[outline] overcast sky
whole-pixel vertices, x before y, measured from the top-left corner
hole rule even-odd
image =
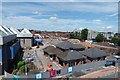
[[[0,6],[0,11],[2,11],[2,24],[5,25],[9,26],[7,27],[20,28],[24,28],[40,30],[57,31],[72,31],[75,29],[81,29],[86,28],[98,31],[110,31],[117,32],[118,28],[118,2],[114,2],[111,0],[110,1],[112,2],[100,2],[93,0],[96,2],[75,2],[78,0],[71,0],[73,2],[69,2],[70,0],[64,0],[67,2],[33,2],[32,1],[30,2],[2,2],[2,10]],[[54,1],[56,0],[51,0]],[[6,1],[8,0],[4,0]],[[13,0],[15,1],[17,0]],[[114,0],[116,1],[118,0]]]

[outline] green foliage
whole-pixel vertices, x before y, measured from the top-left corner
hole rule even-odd
[[[97,42],[101,42],[105,40],[105,39],[103,35],[104,34],[98,34],[95,39],[96,39]]]
[[[22,65],[24,66],[21,66],[19,70],[20,70],[21,73],[25,73],[26,70],[28,73],[29,70],[27,66],[26,65]]]
[[[112,37],[111,41],[109,42],[116,44],[120,46],[120,38],[118,37]]]
[[[83,40],[87,40],[88,33],[88,29],[86,28],[82,30],[81,33],[81,39]]]
[[[118,43],[118,38],[114,37],[113,37],[110,42],[115,44]]]
[[[81,39],[80,34],[79,32],[74,32],[76,33],[71,32],[70,34],[70,38],[73,39],[79,39],[80,40]]]
[[[24,65],[25,65],[25,61],[19,61],[17,65],[18,69],[19,68]]]

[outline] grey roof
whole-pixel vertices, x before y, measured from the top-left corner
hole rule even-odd
[[[80,52],[73,50],[69,50],[64,52],[61,54],[59,54],[56,56],[65,61],[75,60],[80,59],[84,59],[84,57]]]
[[[72,43],[68,41],[66,41],[56,44],[56,47],[66,50],[75,49],[77,49],[86,48],[80,44],[72,44]]]
[[[79,49],[86,48],[80,44],[72,44],[71,49]]]
[[[109,56],[107,55],[109,54],[104,51],[97,48],[91,48],[86,50],[85,50],[83,54],[83,55],[87,56],[91,58],[96,58],[105,56]]]
[[[0,37],[7,36],[7,34],[0,30]]]
[[[66,49],[64,50],[71,48],[69,47],[73,44],[72,43],[68,41],[66,41],[56,44],[56,47],[63,49]]]
[[[61,49],[56,48],[53,46],[48,46],[42,50],[45,52],[46,52],[50,55],[54,55],[63,53],[63,51],[59,50]]]

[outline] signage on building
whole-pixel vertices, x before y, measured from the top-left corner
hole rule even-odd
[[[72,72],[73,71],[73,67],[68,67],[68,73]]]
[[[36,79],[41,79],[42,77],[42,73],[38,73],[40,74],[36,74]]]
[[[56,75],[56,70],[52,70],[51,72],[50,70],[50,77],[55,77]]]

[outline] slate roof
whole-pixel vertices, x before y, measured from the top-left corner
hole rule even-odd
[[[67,50],[74,49],[74,50],[77,49],[86,48],[80,44],[72,44],[72,43],[68,41],[66,41],[56,44],[56,48],[57,47],[61,49]]]
[[[84,59],[84,57],[80,52],[73,50],[69,50],[64,52],[61,54],[59,54],[56,56],[65,61],[75,60],[80,59]]]
[[[91,58],[96,58],[106,56],[110,55],[104,51],[97,48],[91,48],[86,50],[85,50],[83,54],[83,55],[87,56]]]
[[[71,49],[85,49],[85,47],[80,44],[72,44]]]
[[[63,51],[59,50],[61,49],[56,48],[53,46],[48,46],[42,50],[45,52],[46,52],[50,55],[54,55],[63,53]]]

